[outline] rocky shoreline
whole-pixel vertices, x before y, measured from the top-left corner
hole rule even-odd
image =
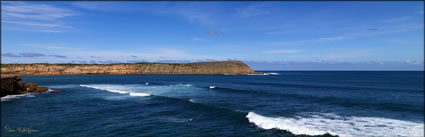
[[[13,95],[24,94],[32,92],[39,93],[44,92],[49,90],[48,87],[40,87],[35,83],[29,82],[25,83],[22,79],[21,76],[13,75],[1,75],[1,80],[0,97],[3,97],[9,95]]]
[[[240,74],[264,74],[253,71],[247,64],[240,61],[216,61],[212,62],[182,63],[145,63],[123,64],[1,64],[1,85],[0,98],[9,95],[15,95],[24,94],[32,92],[38,93],[48,91],[48,87],[38,87],[37,84],[30,82],[24,83],[21,77],[23,75],[93,75],[116,74],[204,74],[208,75],[215,74],[233,75]]]

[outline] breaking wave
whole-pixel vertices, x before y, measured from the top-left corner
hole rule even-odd
[[[14,95],[9,95],[2,97],[1,96],[1,101],[7,101],[15,99],[17,99],[25,97],[35,97],[35,93],[28,93],[24,94]]]
[[[109,92],[123,94],[129,94],[129,96],[148,96],[151,94],[136,92],[132,92],[128,89],[121,87],[123,86],[113,85],[79,85],[82,87],[91,88],[100,90],[104,90]]]
[[[144,93],[131,92],[130,91],[129,96],[150,96],[150,94]]]
[[[257,126],[264,129],[278,129],[285,130],[297,135],[322,135],[328,133],[332,135],[345,136],[424,136],[424,123],[419,123],[385,118],[373,117],[356,117],[358,116],[343,117],[333,114],[314,115],[310,117],[300,117],[292,118],[278,117],[276,118],[263,116],[250,111],[247,116],[249,122],[253,123]]]
[[[279,73],[275,73],[272,72],[270,73],[257,74],[245,74],[248,75],[281,75]]]

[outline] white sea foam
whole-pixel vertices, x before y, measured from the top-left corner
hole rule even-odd
[[[9,95],[2,97],[1,96],[1,101],[7,101],[15,99],[18,99],[24,97],[35,97],[34,93],[28,93],[24,94],[14,95]]]
[[[288,131],[294,134],[299,135],[322,135],[328,133],[332,135],[347,136],[424,136],[424,123],[419,123],[386,118],[372,117],[358,117],[354,116],[346,117],[342,117],[334,114],[314,115],[310,117],[303,117],[289,118],[281,117],[275,118],[262,116],[253,112],[249,112],[247,116],[249,122],[253,123],[259,127],[265,129],[270,129],[274,128]]]
[[[144,93],[130,92],[129,95],[132,96],[150,96],[150,94]]]
[[[176,86],[188,87],[192,87],[192,85],[190,84],[179,84]]]
[[[115,93],[124,94],[129,94],[129,96],[150,96],[151,94],[139,92],[132,92],[131,89],[128,89],[124,87],[126,86],[116,85],[79,85],[82,87],[92,88],[96,89],[103,90]]]
[[[36,97],[34,96],[38,93],[26,93],[24,94],[13,95],[9,95],[2,97],[1,96],[1,101],[7,101],[15,99],[17,99],[25,97]],[[54,89],[50,89],[49,87],[48,91],[45,92],[50,92],[54,91]]]
[[[272,73],[268,73],[258,74],[245,74],[248,75],[281,75],[278,73],[270,72]]]
[[[119,90],[119,86],[117,89],[117,86],[111,85],[79,85],[82,87],[92,88],[101,90],[105,90],[110,92],[122,94],[127,94],[130,92],[120,89]]]
[[[165,85],[155,85],[133,84],[124,84],[126,85],[118,84],[82,84],[79,86],[83,87],[96,89],[100,90],[104,90],[110,92],[123,94],[127,94],[130,96],[146,96],[150,95],[165,96],[185,96],[189,95],[198,94],[198,92],[193,92],[196,90],[206,90],[204,89],[195,87],[190,84]]]
[[[210,90],[211,89],[215,88],[215,86],[209,86]]]
[[[265,73],[263,74],[272,75],[281,75],[279,73],[275,73],[271,72],[272,73]]]
[[[245,74],[248,75],[265,75],[265,73],[263,74]]]

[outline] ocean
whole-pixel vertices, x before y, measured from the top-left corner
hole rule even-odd
[[[317,136],[424,136],[424,71],[275,71],[262,75],[81,75],[59,76],[23,76],[25,82],[30,81],[54,90],[59,90],[59,93],[47,93],[18,95],[8,96],[1,98],[1,136],[74,137],[91,137],[95,136],[108,137],[159,136],[173,137],[178,136],[283,136],[287,137],[308,135]]]

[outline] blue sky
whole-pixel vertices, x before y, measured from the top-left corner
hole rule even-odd
[[[2,59],[2,63],[129,63],[150,61],[165,62],[188,62],[212,60],[242,60],[255,69],[272,70],[423,70],[424,58],[424,2],[237,2],[84,2],[2,2]]]

